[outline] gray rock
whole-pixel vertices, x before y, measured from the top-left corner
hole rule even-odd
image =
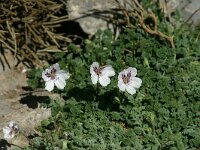
[[[20,129],[24,134],[28,136],[28,135],[36,132],[35,129],[40,123],[43,120],[48,118],[51,114],[51,110],[39,107],[38,103],[38,107],[34,109],[29,107],[28,104],[24,104],[20,102],[22,99],[26,98],[30,94],[26,94],[27,91],[24,91],[22,87],[26,87],[27,85],[27,81],[26,74],[21,72],[21,71],[11,69],[13,70],[3,71],[0,74],[0,80],[1,84],[0,89],[0,137],[1,140],[3,137],[3,133],[2,131],[3,127],[7,126],[9,121],[14,121],[19,124]],[[7,141],[9,142],[16,145],[23,147],[27,146],[28,142],[26,138],[23,138],[25,137],[20,135],[15,137],[12,141]],[[26,100],[30,100],[30,102],[37,103],[37,98],[46,95],[44,96],[49,96],[50,94],[45,91],[41,93],[37,93],[38,95],[34,97],[34,96]]]
[[[184,21],[188,21],[188,23],[192,23],[194,25],[199,25],[200,23],[200,0],[187,0],[188,3],[185,2],[185,5],[181,5],[177,7],[180,11],[181,13],[182,18],[183,16]],[[182,0],[183,3],[184,0]]]
[[[16,67],[14,66],[17,65],[18,61],[11,52],[11,51],[0,48],[1,53],[0,54],[0,72],[7,71]]]
[[[167,17],[170,17],[172,12],[175,12],[177,10],[179,11],[183,21],[187,21],[187,23],[192,23],[194,25],[199,25],[200,23],[200,0],[158,0],[160,8],[163,9],[164,12]]]
[[[105,29],[109,29],[114,32],[116,29],[109,19],[113,17],[114,16],[110,13],[105,13],[109,11],[109,10],[117,8],[117,5],[115,4],[115,0],[68,0],[68,5],[69,19],[77,21],[80,25],[84,32],[85,32],[90,35],[94,35],[98,29],[105,30]],[[171,13],[177,11],[175,10],[179,10],[182,17],[184,21],[189,20],[187,19],[191,17],[191,18],[188,23],[194,23],[192,24],[196,25],[200,24],[200,9],[192,18],[191,16],[194,12],[200,8],[200,0],[153,0],[159,2],[160,7],[163,9],[165,14],[169,17]],[[119,0],[119,1],[122,5],[123,3],[129,1],[130,0]],[[100,12],[105,12],[103,13],[94,13],[94,9]]]
[[[83,30],[85,32],[90,35],[94,35],[98,29],[104,30],[106,29],[110,29],[114,32],[114,28],[111,22],[106,20],[112,17],[112,14],[108,13],[109,10],[117,7],[115,5],[113,0],[69,0],[68,2],[68,6],[69,18],[78,22]],[[99,11],[102,13],[94,13],[94,9],[95,11]]]

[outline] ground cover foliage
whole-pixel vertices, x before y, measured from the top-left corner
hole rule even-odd
[[[200,148],[200,130],[199,126],[200,122],[199,116],[200,104],[199,97],[200,99],[200,69],[199,60],[200,56],[199,35],[199,29],[195,29],[181,25],[172,26],[166,22],[160,24],[162,31],[175,35],[174,39],[176,47],[171,49],[167,42],[157,37],[153,37],[139,28],[125,28],[116,41],[110,31],[98,32],[93,40],[86,40],[82,49],[71,43],[68,48],[70,53],[60,53],[56,55],[56,61],[60,64],[61,68],[70,72],[71,76],[64,90],[59,90],[55,89],[54,92],[59,93],[65,99],[65,104],[61,105],[57,100],[50,100],[43,104],[52,109],[52,117],[44,121],[38,129],[43,135],[32,138],[28,149],[72,149],[76,150],[81,149],[95,150],[103,149],[107,150],[116,149],[114,150],[129,149],[142,150],[147,149],[194,150]],[[113,77],[109,86],[104,87],[92,85],[90,77],[89,68],[93,61],[97,61],[102,65],[110,63],[118,74],[122,69],[130,66],[136,67],[138,71],[138,76],[143,80],[142,85],[135,95],[132,96],[127,93],[120,93],[117,86],[117,76]],[[29,85],[33,88],[44,87],[44,83],[41,79],[41,69],[34,69],[29,74]]]
[[[168,41],[161,37],[152,35],[151,31],[146,32],[144,27],[137,27],[123,28],[117,40],[110,31],[98,31],[93,40],[86,39],[83,45],[79,46],[72,43],[68,46],[68,53],[59,53],[55,55],[55,63],[59,63],[62,69],[69,71],[71,75],[64,90],[54,89],[54,92],[60,94],[64,100],[64,104],[57,99],[50,99],[41,104],[52,109],[52,116],[48,120],[44,120],[38,130],[42,134],[30,139],[30,146],[24,149],[44,149],[48,150],[55,149],[69,149],[80,150],[84,149],[93,150],[133,150],[131,149],[140,150],[148,149],[173,150],[195,150],[200,148],[200,121],[199,117],[200,103],[199,99],[200,95],[200,66],[199,62],[200,54],[199,37],[200,29],[177,23],[173,26],[161,17],[158,19],[158,23],[156,27],[162,32],[170,35],[174,35],[174,48],[171,47]],[[138,71],[138,77],[142,79],[142,86],[138,89],[137,93],[132,96],[127,93],[119,92],[117,85],[117,76],[119,72],[128,67],[135,67]],[[92,85],[89,69],[91,64],[95,61],[99,62],[102,65],[108,64],[113,66],[117,74],[116,76],[111,78],[111,83],[106,88],[99,85]],[[43,69],[34,69],[28,73],[29,80],[29,84],[33,89],[40,88],[44,88],[44,82],[41,77]]]

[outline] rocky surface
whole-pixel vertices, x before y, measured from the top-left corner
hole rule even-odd
[[[183,21],[189,23],[193,24],[194,25],[199,25],[200,23],[200,1],[198,0],[158,0],[159,6],[164,11],[165,15],[169,17],[174,12],[178,10],[179,11]]]
[[[78,22],[83,30],[85,32],[90,35],[94,35],[98,29],[105,30],[105,29],[109,29],[114,30],[114,27],[109,19],[110,18],[112,18],[112,14],[111,14],[107,11],[114,8],[116,8],[116,5],[114,5],[114,1],[112,0],[69,0],[68,2],[68,6],[69,18]],[[99,11],[99,13],[94,13],[95,11]]]
[[[13,56],[9,50],[4,50],[1,46],[0,48],[0,72],[10,70],[10,69],[15,67],[15,66],[18,62],[18,60]]]
[[[112,9],[117,8],[117,6],[114,1],[116,0],[68,0],[68,5],[69,19],[75,20],[75,21],[79,23],[84,32],[90,35],[94,35],[97,30],[99,29],[103,30],[107,29],[111,29],[113,32],[115,27],[108,19],[113,17],[113,15],[107,12]],[[198,0],[153,0],[158,3],[160,7],[168,17],[172,15],[171,14],[177,10],[181,13],[180,14],[184,21],[188,20],[188,18],[190,18],[188,22],[189,23],[191,23],[195,25],[199,25],[200,23],[200,9],[200,1]],[[120,3],[126,2],[130,0],[119,0]],[[94,13],[94,10],[100,12],[102,13]]]
[[[35,128],[40,124],[41,120],[48,118],[52,112],[50,110],[39,107],[39,102],[51,95],[44,91],[33,94],[23,88],[27,87],[26,76],[24,72],[26,68],[22,65],[15,68],[15,65],[18,63],[14,56],[8,51],[4,51],[0,48],[0,84],[1,82],[0,91],[0,149],[7,144],[2,138],[3,138],[2,128],[8,124],[12,120],[18,123],[25,136],[37,132]],[[114,30],[113,25],[108,22],[105,18],[105,16],[112,17],[110,14],[105,13],[97,14],[93,14],[92,10],[98,10],[102,12],[105,12],[110,9],[115,8],[115,6],[112,2],[114,0],[69,0],[68,2],[69,18],[74,20],[80,23],[80,25],[85,32],[92,35],[99,29],[103,30],[108,29]],[[187,21],[196,25],[200,24],[200,4],[199,0],[159,0],[161,6],[167,15],[171,15],[172,12],[179,10],[184,21],[189,20]],[[28,143],[27,139],[22,136],[18,136],[13,140],[8,142],[11,142],[22,147],[27,145]]]
[[[183,17],[184,21],[188,21],[188,23],[191,23],[195,25],[200,25],[200,1],[198,0],[181,0],[180,5],[177,7],[178,11],[179,9],[182,17]]]
[[[25,90],[27,86],[27,83],[26,74],[21,71],[20,69],[16,69],[12,68],[11,70],[1,71],[0,74],[0,84],[1,82],[0,91],[0,145],[0,149],[3,149],[6,145],[5,141],[3,139],[3,135],[2,128],[6,126],[11,121],[15,121],[19,126],[21,131],[27,136],[36,132],[38,132],[34,129],[39,125],[42,120],[46,119],[51,115],[51,111],[49,109],[41,108],[39,106],[39,102],[46,99],[49,94],[48,92],[44,91],[36,93],[30,93],[29,91]],[[28,145],[28,141],[27,140],[23,135],[19,135],[11,141],[7,141],[12,143],[13,144],[23,147]],[[10,59],[9,62],[11,61]]]

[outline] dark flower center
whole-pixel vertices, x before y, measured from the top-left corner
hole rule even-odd
[[[93,67],[94,72],[99,76],[101,75],[101,71],[107,66],[100,66],[99,68],[95,67]]]
[[[46,73],[45,75],[49,78],[53,79],[51,80],[55,79],[56,75],[56,71],[58,71],[54,68],[53,67],[51,71]]]
[[[10,135],[18,133],[18,128],[14,126],[13,127],[12,125],[11,130],[9,134]]]
[[[123,74],[122,75],[122,79],[125,84],[126,84],[130,82],[131,73],[130,71],[127,75]]]

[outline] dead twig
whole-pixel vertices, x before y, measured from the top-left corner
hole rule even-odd
[[[140,27],[146,32],[152,35],[157,36],[168,41],[171,47],[171,48],[175,48],[174,40],[173,39],[173,35],[169,35],[165,34],[158,30],[158,19],[154,13],[152,12],[147,12],[137,0],[134,0],[123,2],[127,4],[126,5],[122,5],[118,0],[116,0],[117,3],[119,8],[120,8],[122,12],[126,18],[127,22],[127,25],[130,27],[134,26],[132,22],[129,20],[133,19],[137,21],[139,23],[135,25],[139,27]],[[150,28],[150,25],[145,22],[147,18],[151,18],[153,27],[152,25]]]
[[[138,16],[139,18],[140,26],[148,33],[152,35],[159,36],[160,38],[164,38],[165,39],[169,42],[171,47],[174,48],[175,48],[174,42],[173,40],[173,36],[169,36],[157,30],[157,16],[156,18],[155,14],[151,14],[150,16],[153,20],[155,25],[154,25],[153,29],[149,27],[145,24],[144,18],[142,16]]]

